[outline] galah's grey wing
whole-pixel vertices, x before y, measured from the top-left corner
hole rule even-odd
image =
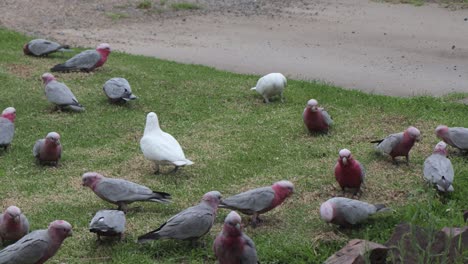
[[[267,208],[270,206],[274,198],[275,194],[271,187],[263,187],[261,188],[254,189],[246,192],[235,195],[222,200],[222,204],[224,204],[230,207],[235,208],[241,210],[251,210],[257,212]]]
[[[37,140],[33,148],[33,153],[34,157],[38,157],[39,154],[44,145],[45,141],[45,139],[41,139]]]
[[[324,108],[321,112],[322,116],[327,124],[330,125],[334,124],[333,123],[333,121],[331,117],[325,109]]]
[[[467,150],[468,150],[468,128],[458,127],[454,127],[456,128],[450,128],[449,131],[449,137],[455,146],[460,149]]]
[[[96,187],[96,191],[109,200],[113,202],[126,201],[135,201],[148,199],[153,193],[153,191],[147,187],[131,182],[119,179],[113,179],[107,178],[102,180]]]
[[[376,209],[374,205],[359,201],[351,199],[348,199],[342,202],[341,203],[340,208],[343,215],[347,222],[351,224],[355,224],[368,218],[369,216],[370,215],[375,213]]]
[[[90,224],[90,229],[96,229],[102,231],[104,229],[108,229],[108,231],[112,231],[116,233],[123,233],[125,229],[125,222],[126,222],[124,213],[122,211],[112,210],[101,210],[96,213],[92,220]]]
[[[366,171],[363,165],[358,161],[356,161],[361,169],[361,182],[364,182],[366,174]]]
[[[211,228],[213,223],[214,217],[214,212],[203,206],[199,205],[197,206],[191,207],[170,218],[160,230],[159,234],[164,237],[166,236],[181,239],[197,238],[202,236],[208,232]]]
[[[29,51],[34,54],[34,55],[39,56],[45,55],[56,51],[62,47],[61,45],[55,42],[47,40],[41,39],[36,39],[29,42],[28,47]]]
[[[387,137],[380,143],[376,146],[377,149],[387,154],[391,153],[394,148],[402,141],[403,137],[403,132],[399,132],[401,133],[392,134]]]
[[[66,61],[63,65],[67,68],[74,69],[92,69],[98,62],[101,58],[100,54],[95,50],[86,50],[76,55],[70,59]]]
[[[2,117],[0,117],[0,145],[6,145],[10,144],[14,136],[15,126],[14,128],[14,123],[7,119]]]
[[[131,94],[131,90],[130,85],[126,79],[122,78],[112,78],[105,83],[103,88],[107,96],[113,99],[119,99],[117,98],[127,97]]]
[[[242,236],[245,242],[244,249],[240,261],[241,264],[255,264],[259,261],[258,260],[257,254],[254,242],[246,235],[244,234],[242,234]]]
[[[307,107],[306,107],[303,112],[302,115],[303,120],[305,115],[305,114],[307,110]]]
[[[25,236],[15,243],[7,247],[0,251],[0,263],[5,264],[33,264],[38,262],[46,253],[49,245],[48,241],[43,238],[47,231],[45,230],[37,230]]]
[[[68,87],[64,84],[56,81],[53,81],[48,84],[47,85],[45,89],[46,93],[47,100],[58,105],[80,105],[78,101],[74,95]]]
[[[23,214],[21,214],[20,217],[20,221],[22,225],[22,229],[27,231],[25,232],[28,233],[29,233],[29,222],[25,215]]]

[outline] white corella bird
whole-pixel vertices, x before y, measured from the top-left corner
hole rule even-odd
[[[160,165],[173,165],[176,167],[170,173],[174,173],[181,167],[194,164],[193,162],[187,159],[178,141],[171,135],[161,130],[157,116],[154,112],[150,112],[147,116],[144,134],[140,141],[140,146],[145,158],[156,163],[155,175],[160,173]]]
[[[283,74],[279,73],[270,73],[260,78],[257,83],[255,87],[251,88],[251,90],[255,90],[261,95],[262,95],[264,99],[264,103],[269,103],[271,98],[275,96],[280,96],[282,102],[284,102],[283,92],[287,84],[287,79]]]

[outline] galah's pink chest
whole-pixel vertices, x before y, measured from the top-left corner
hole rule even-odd
[[[59,159],[60,155],[60,149],[61,149],[60,145],[55,145],[57,144],[51,143],[46,141],[44,148],[43,147],[40,153],[40,158],[44,160],[53,161],[55,161]]]
[[[305,112],[304,116],[304,120],[309,130],[314,131],[320,131],[328,128],[328,126],[324,120],[322,114],[318,111],[313,112],[308,109]]]
[[[389,154],[393,157],[401,156],[405,156],[408,155],[409,152],[413,146],[415,142],[414,140],[406,136],[404,136],[403,140],[394,148],[393,148],[391,153]]]

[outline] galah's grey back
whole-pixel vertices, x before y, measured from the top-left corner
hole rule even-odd
[[[108,201],[113,203],[124,202],[129,203],[137,201],[146,201],[146,200],[163,203],[168,203],[170,199],[170,194],[159,192],[155,192],[149,188],[145,186],[121,179],[106,178],[104,177],[96,186],[95,192],[102,198]]]
[[[51,41],[43,39],[34,39],[29,42],[27,48],[32,55],[37,56],[43,56],[58,51],[64,51],[69,49],[69,45],[62,45],[58,43]]]
[[[341,197],[333,197],[321,205],[320,212],[323,219],[324,215],[330,215],[330,213],[326,211],[332,208],[329,206],[323,206],[332,204],[333,212],[333,220],[330,222],[342,225],[354,225],[367,219],[371,215],[375,214],[377,212],[385,209],[385,206],[381,205],[377,205],[371,204],[357,200]],[[324,219],[327,221],[332,219]]]
[[[325,109],[321,108],[320,110],[323,117],[325,121],[329,126],[333,124],[333,121],[331,117]]]
[[[258,260],[255,244],[251,238],[244,234],[242,234],[242,238],[245,240],[244,250],[240,260],[242,264],[255,264],[259,263]]]
[[[260,212],[270,207],[272,203],[275,196],[275,193],[272,187],[261,187],[244,192],[227,198],[223,199],[219,207],[222,208],[229,208],[234,210],[238,210],[246,214],[252,214],[256,212]]]
[[[451,192],[455,190],[452,185],[454,178],[454,172],[453,167],[451,161],[444,156],[438,153],[434,153],[425,160],[424,165],[424,176],[425,180],[437,186],[438,190],[444,192],[448,191]]]
[[[78,70],[92,70],[99,61],[101,59],[101,55],[95,50],[85,50],[66,61],[65,63],[54,66],[51,70],[52,71],[62,71],[67,70],[71,71]]]
[[[111,235],[109,236],[121,234],[125,233],[125,228],[126,220],[125,215],[122,211],[114,210],[99,210],[92,219],[90,223],[89,228],[90,232],[98,233],[100,235]]]
[[[376,146],[376,150],[380,151],[386,154],[390,154],[395,147],[403,140],[403,132],[398,133],[392,134],[388,136],[379,143]]]
[[[456,148],[464,150],[468,150],[468,128],[460,127],[453,127],[448,129],[448,136]]]
[[[45,87],[45,93],[48,101],[62,107],[69,107],[73,110],[80,111],[84,110],[83,106],[79,102],[69,88],[63,83],[53,80],[48,83]]]
[[[109,80],[104,84],[103,89],[108,98],[112,101],[125,100],[123,101],[133,100],[137,98],[136,96],[132,94],[132,91],[129,83],[126,79],[122,78],[113,78]]]
[[[213,224],[216,214],[212,207],[206,203],[202,202],[195,206],[188,208],[172,217],[157,229],[139,237],[138,242],[140,243],[156,239],[167,238],[182,240],[190,240],[197,239],[209,232]]]
[[[47,253],[48,248],[51,241],[49,236],[47,230],[37,230],[30,233],[19,240],[15,243],[5,248],[0,251],[0,263],[5,264],[29,264],[42,263],[44,262],[39,262]]]
[[[41,139],[37,140],[33,148],[33,156],[35,157],[39,157],[37,156],[41,153],[40,152],[44,146],[45,142],[45,139]]]
[[[0,117],[0,147],[4,147],[10,145],[12,141],[14,136],[15,128],[14,123],[12,122],[6,118],[2,117]]]

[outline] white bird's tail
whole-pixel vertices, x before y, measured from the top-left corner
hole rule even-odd
[[[249,90],[256,90],[256,87],[253,87]]]

